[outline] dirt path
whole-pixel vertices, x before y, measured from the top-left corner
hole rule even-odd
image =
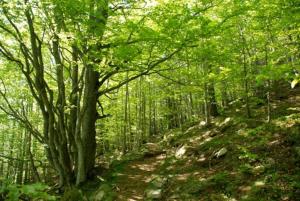
[[[151,176],[157,174],[159,169],[165,158],[165,155],[157,155],[159,156],[149,157],[138,161],[134,161],[125,166],[124,170],[118,174],[116,183],[118,196],[117,201],[136,201],[143,200],[144,192],[152,178]]]

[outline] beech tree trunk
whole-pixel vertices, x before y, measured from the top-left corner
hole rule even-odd
[[[211,116],[215,117],[219,115],[217,103],[215,95],[215,90],[214,85],[213,83],[209,83],[208,85],[207,92],[208,90],[209,102],[209,112]]]

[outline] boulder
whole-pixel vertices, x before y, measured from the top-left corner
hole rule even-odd
[[[205,121],[201,121],[199,124],[200,127],[203,127],[207,125]]]
[[[184,157],[185,156],[190,156],[196,153],[197,152],[196,148],[191,146],[184,145],[182,146],[176,150],[175,155],[176,158],[179,159]]]
[[[233,125],[233,121],[232,118],[228,117],[221,123],[220,123],[218,127],[219,127],[220,132],[224,132],[226,130],[231,126]]]
[[[146,193],[146,198],[151,200],[152,199],[161,199],[162,197],[162,189],[147,189],[145,193]]]
[[[184,146],[180,147],[180,148],[176,150],[175,155],[176,158],[181,158],[185,155],[186,151],[187,151],[186,146]]]
[[[214,157],[219,158],[225,155],[226,155],[227,151],[228,152],[227,148],[224,147],[222,148],[218,151],[214,153]]]

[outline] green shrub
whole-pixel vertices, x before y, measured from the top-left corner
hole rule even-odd
[[[55,196],[52,196],[45,192],[47,188],[47,185],[39,183],[32,184],[28,185],[20,185],[5,183],[3,183],[0,188],[0,198],[7,201],[18,201],[22,196],[22,198],[31,200],[33,199],[35,200],[52,201],[56,200]]]

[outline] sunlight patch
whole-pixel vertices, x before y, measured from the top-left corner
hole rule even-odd
[[[260,187],[265,186],[265,182],[263,181],[256,181],[254,184],[254,186]]]

